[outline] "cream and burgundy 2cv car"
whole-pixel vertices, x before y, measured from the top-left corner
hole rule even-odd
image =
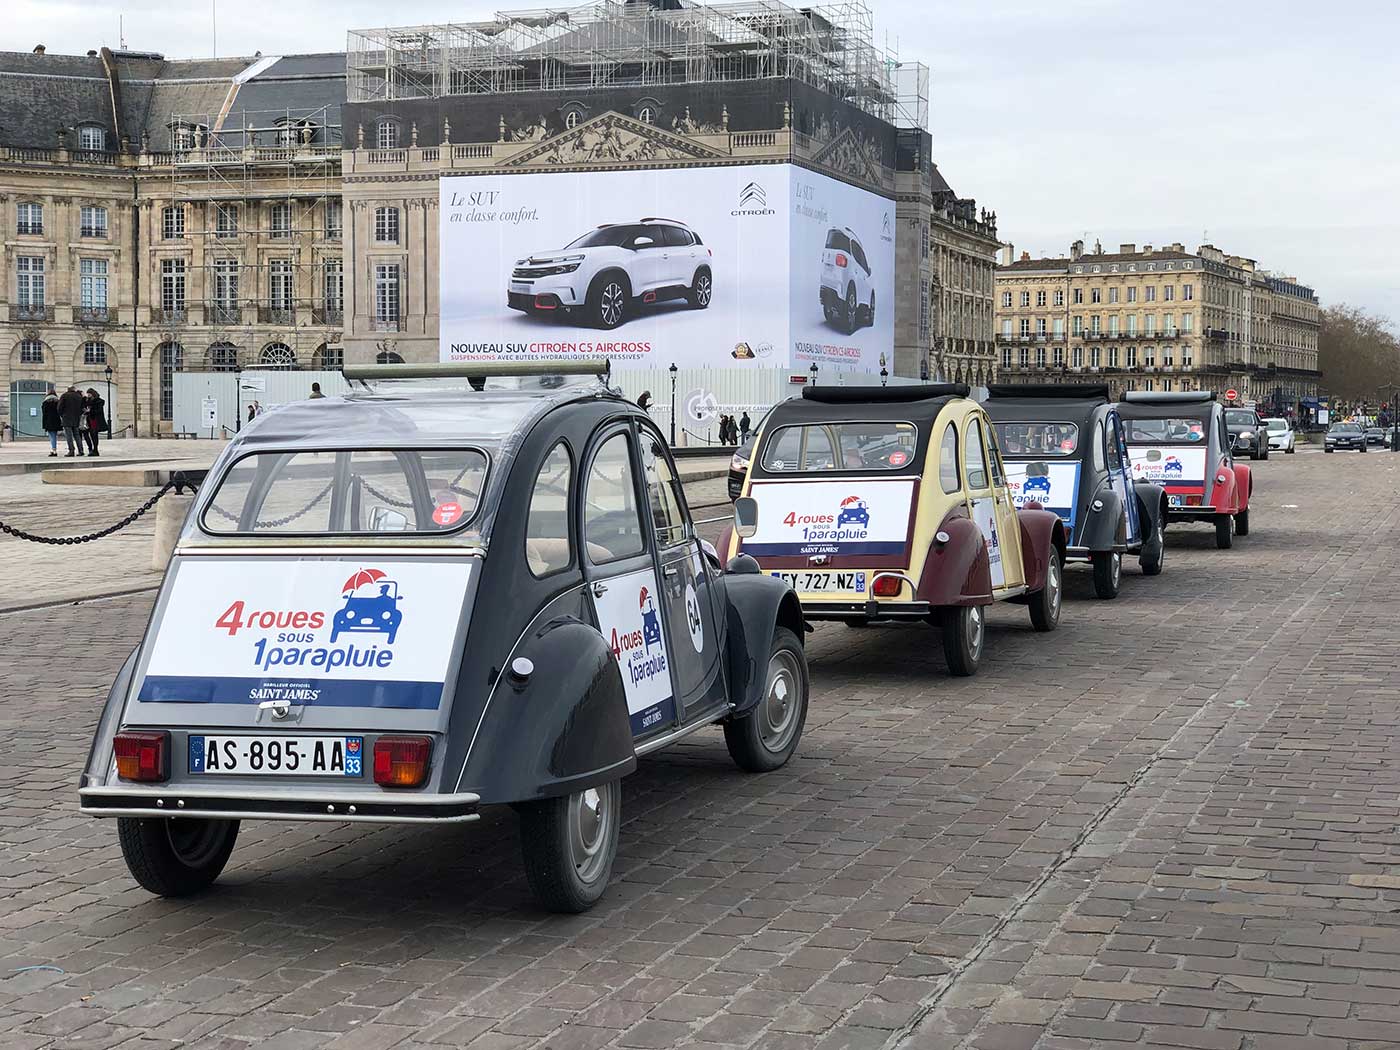
[[[808,620],[839,620],[855,626],[893,620],[929,621],[940,628],[949,671],[959,676],[975,673],[983,654],[985,607],[1002,600],[1028,605],[1033,626],[1040,631],[1053,630],[1060,616],[1066,533],[1059,516],[1047,510],[1015,508],[988,415],[961,383],[894,387],[814,387],[775,407],[765,423],[735,513],[735,527],[724,548],[728,555],[752,555],[766,572],[787,581],[798,593]]]

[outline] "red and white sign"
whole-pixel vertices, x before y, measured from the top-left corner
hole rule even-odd
[[[1234,401],[1238,399],[1238,391],[1232,388],[1227,390],[1225,393],[1225,398],[1229,401]]]

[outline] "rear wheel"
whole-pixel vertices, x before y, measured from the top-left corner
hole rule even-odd
[[[778,627],[775,632],[769,660],[763,696],[755,707],[742,717],[731,719],[723,723],[726,744],[732,758],[740,768],[750,772],[767,772],[781,767],[789,760],[799,742],[807,714],[809,691],[808,667],[804,650],[798,637],[788,628]]]
[[[1144,543],[1139,559],[1141,571],[1146,576],[1154,576],[1160,574],[1163,567],[1165,548],[1164,521],[1160,518],[1153,528],[1152,533]]]
[[[118,818],[118,834],[123,856],[132,875],[142,887],[155,894],[166,897],[180,897],[190,895],[206,888],[215,881],[227,863],[239,831],[239,821],[157,817],[153,818]]]
[[[983,606],[952,606],[940,608],[939,621],[945,657],[950,675],[965,677],[975,674],[979,668],[985,639],[985,611]]]
[[[858,302],[855,287],[852,283],[848,288],[845,303],[845,328],[847,334],[852,334],[858,326]]]
[[[1216,543],[1218,549],[1231,549],[1233,540],[1233,529],[1234,519],[1231,514],[1217,515],[1215,519]]]
[[[872,289],[870,297],[870,301],[866,309],[865,322],[866,326],[873,326],[875,322],[875,291]]]
[[[1240,536],[1246,536],[1249,532],[1249,513],[1247,508],[1234,515],[1235,533]]]
[[[693,283],[687,292],[686,298],[689,305],[695,309],[704,309],[709,306],[712,298],[712,275],[708,269],[700,269],[696,274]]]
[[[825,320],[828,324],[832,323],[836,317],[836,309],[828,302],[823,302],[823,312]]]
[[[1057,626],[1062,604],[1062,565],[1060,551],[1052,546],[1046,568],[1045,586],[1039,591],[1029,597],[1029,607],[1032,624],[1036,631],[1045,632],[1054,630]]]
[[[1094,585],[1096,596],[1101,599],[1113,599],[1118,595],[1121,581],[1122,561],[1121,552],[1097,552],[1092,558]]]
[[[564,913],[581,913],[597,902],[605,891],[617,850],[621,806],[620,779],[564,796],[519,805],[522,852],[527,879],[538,902],[549,911]]]
[[[1359,450],[1362,454],[1368,452],[1368,446],[1364,443],[1360,446]]]

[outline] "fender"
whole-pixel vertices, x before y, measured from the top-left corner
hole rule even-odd
[[[1233,470],[1236,481],[1235,487],[1237,507],[1236,512],[1247,510],[1252,492],[1252,472],[1250,467],[1244,464],[1233,464]]]
[[[1211,505],[1216,512],[1231,514],[1238,512],[1238,485],[1240,480],[1238,470],[1243,469],[1248,474],[1248,467],[1238,467],[1232,470],[1222,462],[1216,469],[1210,479],[1211,487]],[[1216,481],[1221,477],[1225,478],[1224,482]]]
[[[1016,512],[1020,528],[1023,564],[1028,594],[1044,589],[1048,561],[1052,548],[1057,549],[1063,562],[1067,541],[1063,523],[1057,514],[1048,511],[1032,509],[1023,509]]]
[[[130,654],[120,669],[109,691],[98,722],[85,766],[79,780],[79,788],[105,784],[113,760],[112,751],[112,739],[120,727],[126,700],[141,649],[139,645]]]
[[[730,701],[733,714],[742,715],[755,707],[762,698],[767,679],[767,668],[776,626],[786,627],[803,641],[806,622],[796,593],[780,580],[758,572],[730,572],[725,573],[726,660],[729,670]]]
[[[1078,546],[1095,551],[1104,551],[1123,546],[1126,541],[1126,516],[1122,501],[1117,492],[1105,486],[1094,493],[1089,504],[1084,507],[1085,515],[1080,531]],[[1092,509],[1092,500],[1100,500],[1104,506],[1098,512]]]
[[[1141,532],[1144,542],[1158,524],[1164,522],[1167,514],[1165,490],[1162,486],[1149,482],[1134,482],[1134,488],[1143,525]]]
[[[987,605],[992,599],[989,555],[981,531],[968,515],[965,506],[961,505],[948,513],[938,528],[950,537],[948,544],[931,544],[924,562],[916,597],[935,606]]]
[[[519,646],[516,655],[531,659],[537,671],[522,683],[506,671],[498,677],[460,778],[461,789],[479,793],[483,804],[516,802],[562,795],[608,782],[632,772],[637,767],[626,697],[619,666],[604,637],[590,624],[563,618],[547,622]]]

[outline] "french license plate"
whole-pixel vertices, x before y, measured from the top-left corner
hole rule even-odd
[[[815,571],[785,572],[773,571],[769,574],[782,580],[799,593],[849,593],[862,595],[866,593],[866,572]]]
[[[255,735],[209,735],[188,736],[188,770],[191,774],[212,775],[277,775],[296,776],[359,777],[363,775],[364,757],[363,736]]]
[[[510,289],[515,292],[527,294],[531,292],[531,284],[523,282],[511,282]]]

